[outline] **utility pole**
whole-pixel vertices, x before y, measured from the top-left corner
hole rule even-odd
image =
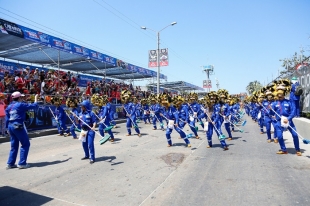
[[[217,91],[219,88],[219,84],[220,86],[219,81],[217,78],[216,78],[215,77],[216,81]]]
[[[207,76],[207,92],[211,92],[210,91],[212,87],[212,84],[210,79],[210,75],[213,75],[214,73],[214,66],[212,65],[208,65],[206,66],[202,66],[203,68],[203,72],[206,72]]]

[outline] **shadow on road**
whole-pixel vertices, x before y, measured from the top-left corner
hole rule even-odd
[[[290,154],[296,154],[296,152],[295,148],[287,148],[287,152]],[[303,153],[307,150],[302,149],[299,150]]]
[[[66,162],[71,159],[72,159],[71,156],[70,158],[63,160],[59,160],[50,162],[46,162],[30,163],[31,168],[32,167],[42,167],[52,165],[58,164]]]
[[[37,194],[23,190],[7,186],[2,186],[4,187],[0,187],[0,205],[25,205],[23,206],[32,205],[42,205],[47,203],[53,200],[53,198],[48,197]]]
[[[96,158],[96,162],[104,161],[112,163],[111,166],[119,165],[120,164],[125,163],[123,162],[111,162],[117,158],[114,156],[104,156],[102,157]]]
[[[186,147],[188,145],[184,143],[175,143],[171,146],[182,146]]]

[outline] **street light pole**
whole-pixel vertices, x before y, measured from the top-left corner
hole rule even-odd
[[[160,61],[159,57],[160,51],[160,32],[157,32],[157,45],[158,43],[157,48],[157,94],[161,93],[160,92]]]
[[[140,28],[145,30],[148,29],[156,33],[157,33],[157,94],[161,93],[160,92],[160,61],[159,57],[160,51],[160,32],[167,28],[167,27],[172,26],[178,23],[176,22],[172,22],[172,23],[168,25],[162,29],[158,31],[156,31],[152,29],[146,27],[142,27]]]

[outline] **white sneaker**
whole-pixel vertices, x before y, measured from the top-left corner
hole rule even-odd
[[[15,165],[11,165],[7,164],[6,169],[9,170],[7,169],[12,169],[18,167]]]
[[[28,164],[24,165],[18,165],[16,166],[20,169],[26,169],[30,167],[30,165]]]

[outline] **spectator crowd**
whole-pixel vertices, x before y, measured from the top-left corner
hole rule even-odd
[[[67,72],[55,70],[50,70],[48,71],[36,69],[30,69],[30,67],[27,67],[21,71],[15,71],[13,75],[8,72],[5,72],[4,77],[0,82],[0,92],[3,93],[10,94],[16,91],[18,91],[27,96],[32,96],[39,93],[42,98],[49,97],[55,95],[60,95],[64,97],[73,96],[90,96],[96,93],[108,96],[111,103],[121,103],[120,99],[121,91],[124,90],[130,90],[132,94],[140,99],[146,98],[150,95],[150,91],[141,91],[141,88],[138,86],[135,87],[131,84],[129,84],[114,82],[114,80],[107,81],[103,78],[102,80],[97,80],[88,82],[86,87],[79,87],[80,76],[69,71]]]

